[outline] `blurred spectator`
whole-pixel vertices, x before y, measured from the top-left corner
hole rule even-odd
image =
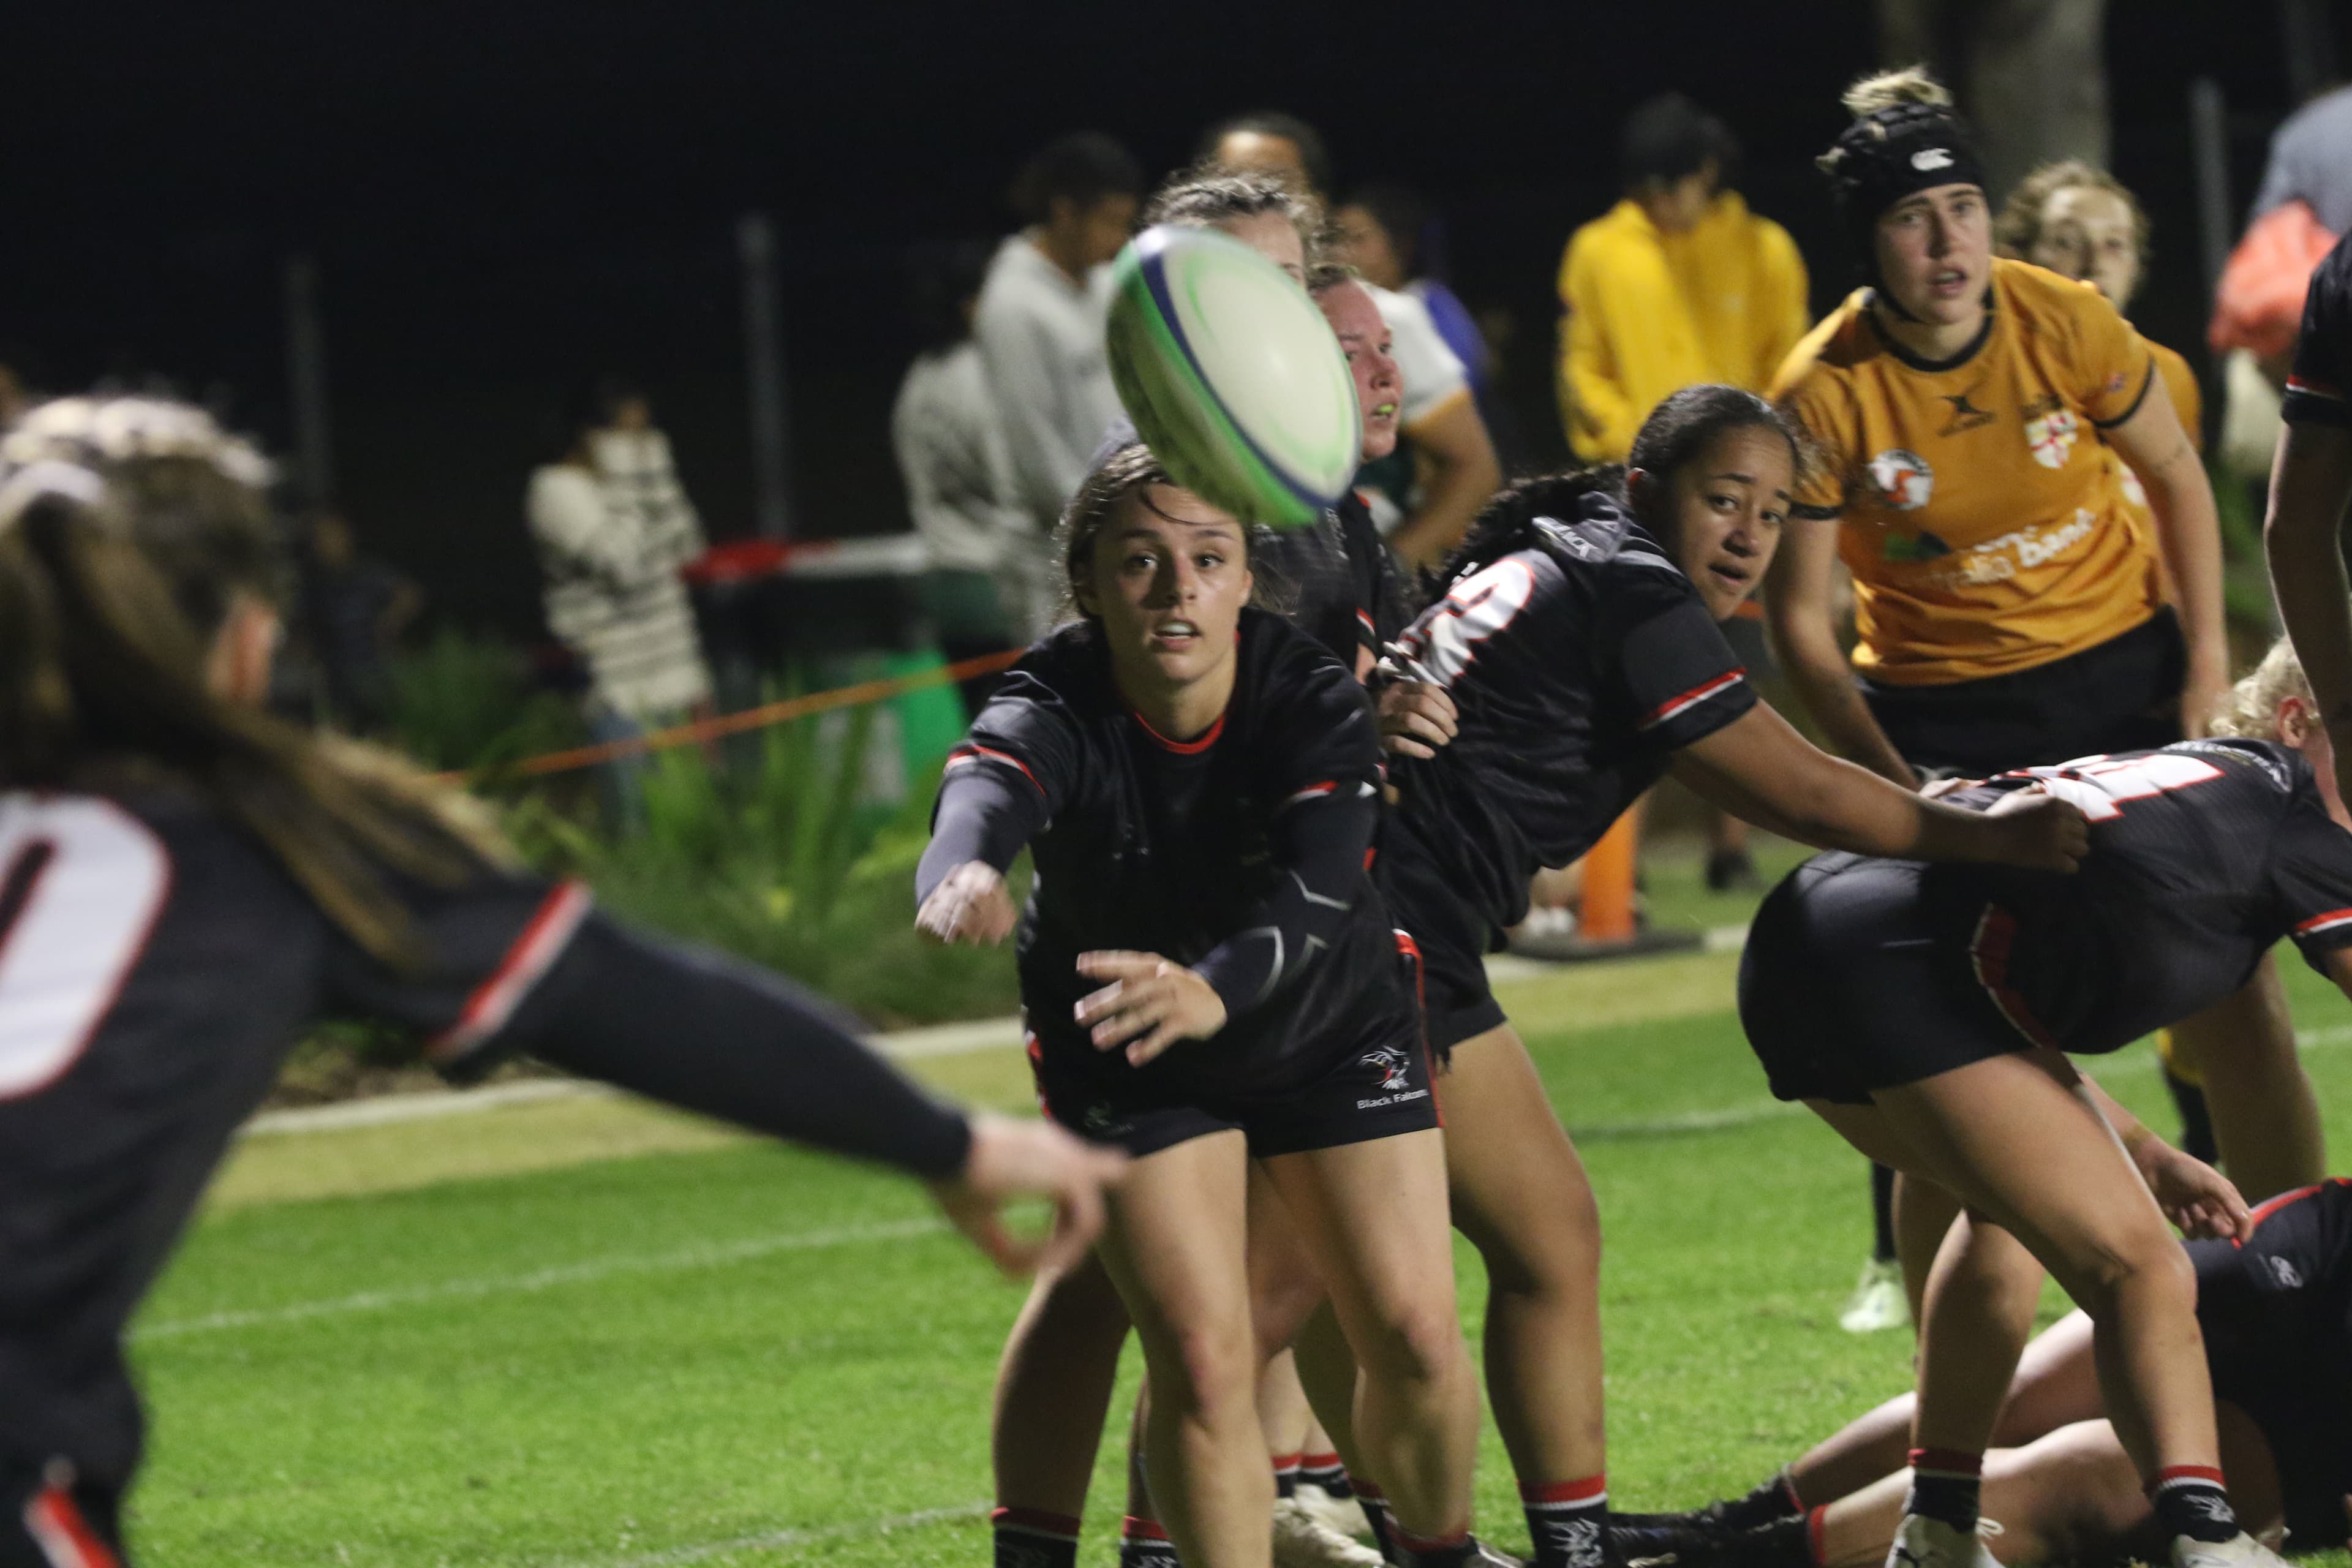
[[[924,598],[942,651],[951,663],[1027,643],[1043,633],[1051,620],[1046,540],[1027,515],[1006,500],[1010,463],[971,328],[989,254],[985,246],[964,244],[926,258],[919,268],[914,305],[922,344],[900,387],[892,416],[892,439],[913,523],[929,555]],[[967,709],[975,716],[999,678],[992,674],[965,680],[961,685]]]
[[[1738,193],[1721,188],[1723,173],[1738,149],[1726,126],[1679,94],[1666,94],[1638,106],[1625,124],[1620,153],[1623,197],[1608,214],[1577,229],[1565,249],[1558,284],[1563,310],[1559,386],[1568,438],[1584,461],[1624,461],[1635,432],[1657,403],[1685,385],[1718,381],[1760,393],[1807,328],[1806,274],[1796,247],[1781,226],[1749,212]]]
[[[599,378],[568,410],[547,461],[531,474],[525,510],[545,575],[544,604],[549,628],[589,669],[586,721],[597,742],[625,740],[682,719],[710,698],[711,686],[679,568],[705,548],[699,521],[678,483],[667,438],[656,426],[644,392],[617,376]],[[627,756],[603,769],[608,815],[617,829],[631,830],[644,819],[638,787],[644,759]]]
[[[0,428],[10,425],[39,400],[27,383],[16,356],[11,355],[0,362]]]
[[[2320,226],[2337,236],[2352,231],[2352,86],[2343,86],[2315,98],[2283,122],[2273,137],[2263,178],[2250,216],[2255,220],[2293,200],[2309,205]]]
[[[1333,214],[1332,229],[1339,259],[1354,268],[1365,281],[1381,289],[1409,295],[1423,304],[1442,340],[1459,360],[1482,419],[1498,449],[1512,450],[1517,443],[1507,438],[1508,411],[1495,392],[1496,349],[1475,318],[1445,281],[1440,221],[1415,191],[1395,184],[1360,186]]]
[[[422,592],[411,579],[387,564],[360,552],[352,523],[341,511],[330,508],[312,518],[299,558],[301,575],[300,626],[310,646],[332,720],[358,732],[380,728],[389,717],[390,660],[401,635],[423,605]]]
[[[1454,548],[1501,479],[1501,468],[1460,358],[1448,347],[1427,306],[1415,296],[1372,286],[1370,290],[1392,337],[1391,353],[1403,377],[1402,440],[1391,458],[1364,466],[1356,479],[1390,547],[1412,567],[1433,567]],[[1202,165],[1275,174],[1321,204],[1333,172],[1325,143],[1313,126],[1279,110],[1260,110],[1227,119],[1211,127],[1202,140]]]
[[[1099,132],[1077,132],[1052,143],[1029,159],[1015,180],[1013,202],[1027,226],[1000,245],[985,276],[973,323],[980,358],[1002,420],[1013,479],[1010,499],[1046,537],[1086,472],[1086,461],[1119,407],[1108,374],[1104,334],[1109,288],[1108,263],[1123,245],[1133,221],[1143,181],[1140,167],[1122,145]]]
[[[1881,63],[1890,69],[1925,63],[1956,89],[1960,107],[1978,130],[1989,199],[1999,202],[2032,170],[2045,163],[2076,159],[2101,168],[2110,163],[2110,128],[2103,50],[2105,0],[1876,0]]]

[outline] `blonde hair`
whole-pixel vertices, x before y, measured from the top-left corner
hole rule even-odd
[[[2275,642],[2254,669],[2236,682],[2220,701],[2210,723],[2210,732],[2217,736],[2256,739],[2277,738],[2276,713],[2280,703],[2291,696],[2315,710],[2316,703],[2304,670],[2290,640],[2284,636]]]
[[[1949,109],[1954,101],[1951,93],[1922,66],[1916,65],[1898,70],[1881,72],[1860,79],[1848,88],[1841,99],[1847,111],[1858,119],[1883,110],[1911,103]]]
[[[2063,190],[2084,188],[2102,190],[2122,199],[2130,214],[2136,253],[2143,278],[2151,258],[2151,225],[2136,194],[2110,173],[2081,160],[2070,159],[2038,166],[2013,190],[1995,220],[1993,231],[1998,253],[2021,260],[2041,237],[2044,213],[2051,197]]]

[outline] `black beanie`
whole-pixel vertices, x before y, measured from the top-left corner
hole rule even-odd
[[[1983,166],[1966,122],[1949,106],[1906,101],[1870,112],[1851,123],[1817,163],[1829,178],[1834,202],[1857,268],[1864,279],[1876,281],[1873,235],[1877,219],[1892,205],[1924,189],[1957,184],[1984,184]]]

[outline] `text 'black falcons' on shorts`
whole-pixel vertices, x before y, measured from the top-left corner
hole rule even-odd
[[[1421,962],[1421,996],[1428,1044],[1439,1063],[1446,1061],[1456,1044],[1503,1026],[1507,1017],[1491,992],[1484,963],[1492,931],[1485,918],[1462,897],[1401,821],[1394,818],[1372,869],[1391,916],[1416,943]]]
[[[1931,909],[1922,897],[1920,864],[1828,854],[1796,869],[1766,897],[1751,926],[1739,970],[1738,1002],[1742,1026],[1778,1099],[1869,1103],[1871,1090],[1913,1082],[1979,1060],[2030,1048],[2033,1044],[2009,1022],[1974,971],[1970,952],[1971,910]]]
[[[1048,1117],[1074,1132],[1139,1157],[1226,1129],[1244,1131],[1251,1156],[1265,1157],[1338,1146],[1438,1127],[1441,1121],[1430,1057],[1416,1017],[1401,1015],[1332,1053],[1322,1074],[1281,1094],[1225,1095],[1172,1092],[1149,1069],[1130,1069],[1118,1051],[1097,1052],[1080,1031],[1057,1031],[1050,1042],[1028,1033],[1027,1047],[1041,1107]],[[1179,1042],[1171,1052],[1183,1052],[1192,1042]]]
[[[2183,739],[2177,703],[2186,679],[2186,647],[2174,614],[2167,607],[2139,626],[2070,657],[2008,675],[1930,686],[1909,686],[1866,680],[1861,685],[1870,711],[1899,754],[1915,767],[1978,779],[2013,768],[2053,764],[2088,755],[2155,748]]]

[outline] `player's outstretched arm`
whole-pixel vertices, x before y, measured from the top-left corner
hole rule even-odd
[[[934,816],[933,836],[917,868],[917,928],[923,936],[941,943],[999,944],[1013,930],[1017,915],[1003,874],[1046,817],[1044,794],[1018,768],[992,761],[953,768],[942,784]]]
[[[661,943],[592,915],[517,1012],[508,1029],[514,1041],[558,1066],[674,1105],[813,1147],[889,1164],[928,1182],[950,1220],[1008,1270],[1076,1256],[1100,1228],[1102,1187],[1118,1177],[1123,1162],[1047,1125],[971,1118],[933,1099],[856,1039],[846,1016],[778,975],[714,953]],[[1045,1247],[1013,1240],[996,1217],[1004,1202],[1025,1196],[1045,1198],[1061,1210],[1054,1241]]]
[[[2295,422],[2285,425],[2274,461],[2264,534],[2265,551],[2277,605],[2339,757],[2352,754],[2352,594],[2348,594],[2343,535],[2352,498],[2352,427],[2315,422]],[[2352,787],[2352,773],[2338,771],[2338,790]]]
[[[1945,805],[1814,748],[1767,704],[1759,703],[1742,716],[1675,753],[1674,773],[1707,800],[1750,823],[1817,847],[1896,858],[2007,864],[2032,869],[2072,872],[2088,849],[2088,826],[2074,806],[2045,796],[2026,797],[2000,813],[1979,813]]]

